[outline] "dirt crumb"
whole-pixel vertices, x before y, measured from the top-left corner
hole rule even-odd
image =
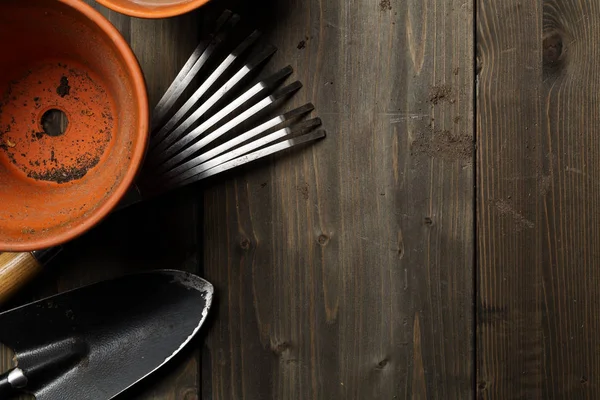
[[[539,177],[539,194],[543,197],[545,197],[549,192],[552,184],[552,180],[551,176],[547,175],[538,175]]]
[[[468,165],[472,164],[473,152],[473,142],[471,136],[460,134],[456,134],[447,130],[436,130],[436,131],[424,133],[419,133],[411,145],[411,155],[418,155],[425,154],[434,158],[439,158],[452,161],[460,160],[464,164]]]
[[[305,183],[296,187],[297,190],[302,196],[305,200],[308,200],[309,196],[309,187],[308,183]]]
[[[379,4],[380,11],[387,11],[392,10],[391,0],[381,0]]]
[[[69,82],[67,77],[63,75],[60,80],[60,84],[57,88],[57,93],[62,97],[68,96],[71,88],[69,85]]]
[[[452,93],[452,88],[447,85],[443,85],[439,86],[435,86],[431,87],[429,95],[429,100],[432,104],[436,105],[441,102],[446,101],[451,101],[450,96]]]
[[[79,166],[77,167],[61,166],[50,169],[42,173],[38,173],[33,171],[29,172],[28,176],[36,180],[49,181],[61,184],[80,179],[86,175],[88,171],[97,165],[100,160],[99,156],[92,157],[89,153],[77,159]],[[55,159],[55,164],[59,164],[56,161]],[[55,158],[53,154],[51,158]]]

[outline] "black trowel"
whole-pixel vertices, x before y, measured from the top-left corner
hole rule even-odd
[[[0,342],[15,350],[16,367],[0,377],[0,399],[4,400],[21,393],[31,393],[39,400],[98,400],[111,399],[158,369],[176,355],[197,333],[205,320],[212,302],[213,286],[208,282],[194,275],[178,271],[165,270],[131,275],[98,283],[35,302],[0,314]]]

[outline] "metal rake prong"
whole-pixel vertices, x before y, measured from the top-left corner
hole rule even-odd
[[[291,138],[283,141],[263,148],[254,152],[246,154],[242,156],[221,164],[189,178],[164,188],[166,189],[173,189],[191,184],[231,169],[239,167],[282,151],[290,149],[309,142],[323,138],[327,135],[323,129],[318,131]]]
[[[167,135],[184,117],[200,99],[228,69],[240,55],[244,53],[260,36],[260,31],[255,31],[249,36],[230,53],[217,67],[189,99],[175,114],[151,139],[151,148],[157,146]]]
[[[194,140],[201,136],[205,132],[217,123],[229,113],[233,112],[238,106],[232,103],[232,108],[223,110],[223,115],[217,114],[194,130],[186,134],[160,154],[159,158],[166,161],[158,169],[164,171],[174,166],[183,161],[217,139],[230,131],[244,122],[255,116],[266,108],[300,89],[302,85],[298,81],[287,86],[266,97],[219,128],[194,143]],[[186,148],[190,143],[194,144]],[[244,104],[241,101],[239,105]]]
[[[166,169],[164,174],[160,179],[167,180],[176,177],[181,174],[190,169],[200,165],[216,157],[237,146],[250,140],[287,121],[292,120],[305,114],[313,110],[314,106],[310,103],[272,119],[246,132],[241,134],[213,149],[197,156],[170,170]]]
[[[192,73],[193,68],[197,63],[203,53],[205,48],[212,42],[221,42],[226,38],[225,34],[235,27],[240,20],[240,16],[228,10],[225,10],[216,22],[214,30],[209,39],[200,42],[171,84],[169,88],[163,95],[157,106],[157,108],[171,95],[175,86],[186,80],[188,74]],[[226,25],[224,24],[230,22]]]
[[[241,134],[226,142],[218,146],[187,161],[183,164],[173,168],[187,158],[185,154],[192,146],[163,164],[158,172],[166,172],[164,177],[171,177],[211,159],[257,136],[262,134],[275,127],[287,121],[291,120],[308,113],[314,109],[314,105],[310,103],[281,115],[277,116],[262,124],[246,132]],[[196,151],[191,151],[188,153],[192,154]]]
[[[164,158],[164,151],[183,136],[185,139],[184,133],[195,123],[202,117],[219,101],[256,68],[276,51],[275,47],[271,46],[267,46],[245,65],[228,81],[220,88],[207,100],[202,104],[174,130],[166,134],[162,139],[159,137],[160,143],[156,144],[153,150],[152,162],[157,161]],[[247,96],[249,92],[256,91],[248,99],[253,97],[257,93],[260,92],[258,85],[256,85],[240,97]],[[279,73],[284,77],[292,73],[291,67]],[[222,109],[210,120],[214,120],[216,115],[221,115]],[[201,125],[206,127],[207,123]],[[197,132],[196,128],[193,132]]]
[[[214,52],[226,39],[241,18],[236,14],[232,15],[231,11],[225,11],[217,22],[212,39],[202,41],[196,48],[186,63],[156,106],[152,115],[152,122],[151,131],[153,132],[192,81]]]
[[[321,125],[321,121],[318,117],[310,120],[299,123],[293,126],[284,128],[260,138],[227,153],[219,156],[185,171],[176,176],[172,177],[168,179],[169,184],[173,184],[190,178],[231,160],[237,158],[241,157],[253,151],[272,143],[287,137],[291,137],[312,130]]]
[[[292,68],[288,66],[266,79],[256,84],[241,95],[226,105],[212,116],[190,132],[186,133],[186,130],[195,123],[205,111],[203,106],[189,117],[184,124],[181,125],[166,138],[159,146],[155,147],[150,156],[150,163],[157,166],[173,155],[184,146],[190,143],[231,113],[256,96],[271,89],[275,85],[286,78],[293,72]]]

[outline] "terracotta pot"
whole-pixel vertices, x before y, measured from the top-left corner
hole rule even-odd
[[[0,251],[32,251],[63,244],[90,229],[113,210],[131,184],[140,166],[146,149],[149,118],[148,102],[143,74],[131,49],[116,29],[104,17],[80,0],[1,0],[0,5],[0,37],[3,41],[0,56]]]
[[[152,19],[165,18],[181,15],[191,11],[207,3],[210,0],[95,0],[99,3],[113,10],[123,14],[135,17]]]

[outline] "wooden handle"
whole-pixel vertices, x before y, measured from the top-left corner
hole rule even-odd
[[[0,253],[0,304],[4,303],[11,296],[41,272],[42,266],[38,260],[30,253]]]

